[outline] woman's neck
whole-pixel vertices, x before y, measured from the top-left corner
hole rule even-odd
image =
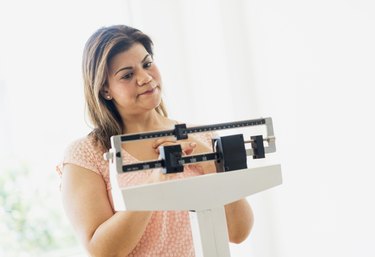
[[[151,111],[151,112],[141,115],[128,116],[124,118],[123,117],[124,123],[124,133],[127,134],[134,133],[138,133],[156,130],[160,130],[165,129],[172,125],[173,123],[172,121],[156,112],[156,110]]]

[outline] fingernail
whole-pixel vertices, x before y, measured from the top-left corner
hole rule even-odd
[[[196,145],[196,143],[195,142],[191,142],[190,145],[191,147],[195,147]]]

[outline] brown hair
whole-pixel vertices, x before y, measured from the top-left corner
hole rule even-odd
[[[118,111],[113,102],[107,100],[102,96],[101,91],[107,82],[108,74],[108,65],[111,59],[116,55],[127,50],[136,43],[142,44],[150,55],[153,56],[153,44],[150,38],[145,34],[139,30],[125,25],[115,25],[113,26],[100,28],[89,38],[84,48],[83,57],[82,68],[84,84],[84,93],[88,115],[95,129],[90,133],[107,151],[110,147],[110,137],[114,135],[118,135],[123,133],[124,124]],[[168,116],[162,100],[156,111],[163,116]]]

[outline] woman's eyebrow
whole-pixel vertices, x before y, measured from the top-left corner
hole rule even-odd
[[[149,55],[150,54],[145,54],[147,55],[143,58],[142,63],[145,62],[145,61]]]
[[[117,71],[116,71],[114,75],[115,75],[121,71],[124,70],[128,69],[129,70],[133,68],[131,67],[127,66],[129,67],[125,67],[121,68]]]
[[[121,68],[120,69],[116,71],[114,75],[115,75],[119,72],[123,70],[127,70],[126,69],[128,70],[133,68],[129,66]],[[142,60],[141,62],[144,63],[147,58],[149,55],[150,54],[146,54],[146,55]]]

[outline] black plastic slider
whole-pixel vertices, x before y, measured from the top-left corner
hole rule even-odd
[[[174,133],[176,137],[177,140],[185,139],[189,138],[188,137],[186,129],[186,124],[176,124],[175,126]]]
[[[263,136],[262,135],[259,135],[255,136],[251,136],[251,145],[254,152],[253,157],[253,159],[256,159],[265,158],[265,151],[264,147]]]
[[[244,139],[242,134],[236,134],[238,135],[225,136],[217,138],[212,140],[214,151],[218,153],[218,158],[215,163],[216,165],[217,172],[224,172],[242,169],[247,169],[247,159],[246,150],[244,144]]]
[[[163,146],[159,148],[160,152],[160,158],[164,160],[165,167],[161,171],[165,174],[172,173],[183,172],[184,168],[183,164],[179,164],[182,156],[182,150],[181,145],[177,145]]]

